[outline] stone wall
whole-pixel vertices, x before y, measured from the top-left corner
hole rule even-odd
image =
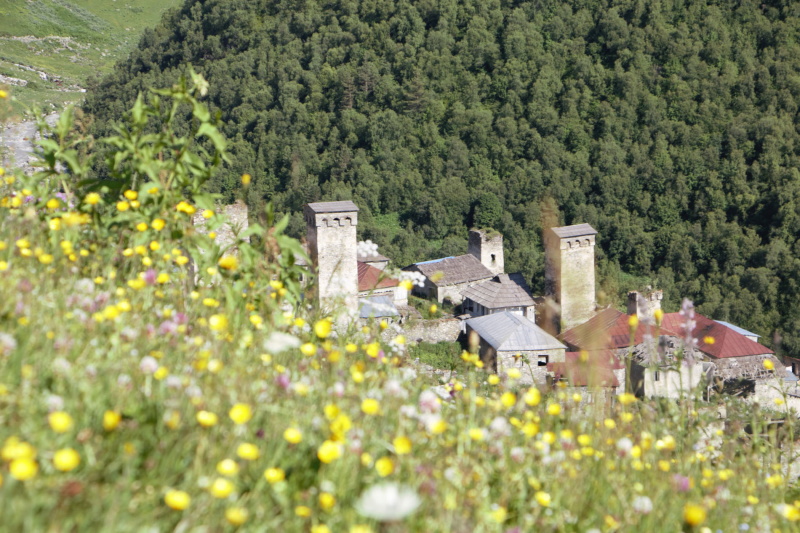
[[[541,351],[497,351],[481,338],[479,353],[487,371],[502,373],[511,368],[516,368],[521,371],[522,376],[518,382],[522,385],[546,385],[548,373],[546,364],[552,362],[565,362],[565,349],[560,349]],[[543,364],[540,367],[540,360]]]
[[[631,379],[636,396],[648,398],[659,397],[677,399],[691,391],[700,384],[704,374],[702,364],[688,366],[681,364],[674,367],[661,367],[657,368],[645,367],[633,361],[631,368]]]
[[[235,244],[237,242],[236,235],[248,229],[249,225],[248,216],[248,206],[239,200],[236,203],[225,206],[218,209],[219,213],[225,216],[227,222],[223,224],[215,230],[215,243],[223,249]],[[202,212],[200,211],[194,215],[192,221],[197,232],[204,234],[208,233],[206,226],[207,220],[202,216]],[[244,242],[250,242],[249,237],[245,237]]]
[[[494,274],[499,274],[504,273],[504,260],[503,235],[493,230],[483,230],[473,229],[469,231],[468,249],[468,253],[476,257],[487,268]]]
[[[424,320],[415,321],[405,326],[403,332],[409,342],[416,342],[418,341],[431,343],[446,342],[458,342],[462,332],[463,323],[460,319],[446,318],[447,319]]]
[[[759,404],[764,407],[782,411],[787,407],[800,413],[800,397],[796,396],[800,393],[797,386],[786,386],[783,381],[777,378],[762,380],[756,380],[755,385],[755,392],[746,398],[747,401]],[[784,392],[787,393],[785,400],[787,405],[780,404],[776,404],[775,400],[784,401]]]

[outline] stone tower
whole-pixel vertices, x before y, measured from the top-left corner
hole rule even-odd
[[[503,235],[491,229],[471,229],[469,233],[468,250],[468,254],[475,256],[488,269],[495,275],[504,273],[504,264]]]
[[[596,231],[588,224],[579,224],[570,226],[551,228],[545,231],[545,291],[560,307],[559,325],[562,332],[586,321],[594,315],[596,305],[595,284],[595,267],[594,252]]]
[[[656,310],[661,309],[661,302],[663,298],[663,290],[656,290],[643,294],[641,294],[636,291],[632,291],[628,292],[627,311],[628,315],[636,314],[640,320],[649,320],[653,319]]]
[[[317,277],[315,292],[322,308],[330,312],[339,311],[342,307],[352,316],[356,316],[358,309],[357,237],[356,232],[358,207],[351,201],[309,203],[304,210],[307,227],[307,238],[310,257]]]

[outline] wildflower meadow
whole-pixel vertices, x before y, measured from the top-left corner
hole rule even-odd
[[[788,412],[768,412],[730,397],[705,402],[699,392],[677,401],[638,400],[631,393],[596,402],[563,387],[546,390],[521,385],[519,372],[489,373],[474,353],[463,353],[469,370],[443,376],[429,372],[407,354],[409,340],[378,321],[345,324],[304,295],[301,243],[283,234],[288,220],[265,213],[263,225],[251,224],[232,249],[221,249],[212,237],[224,221],[204,184],[226,163],[226,142],[202,99],[208,84],[197,74],[188,81],[141,97],[108,139],[87,139],[67,111],[41,141],[38,171],[27,176],[6,167],[0,175],[0,531],[275,531],[322,532],[437,531],[478,532],[565,531],[797,531],[800,516],[800,497],[791,468],[795,455],[794,417]],[[174,131],[171,120],[179,114],[190,117],[190,131]],[[208,233],[197,232],[192,219],[203,217]],[[90,159],[98,145],[106,158]],[[246,192],[250,177],[244,174],[240,191]]]

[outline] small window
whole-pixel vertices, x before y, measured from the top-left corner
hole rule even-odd
[[[539,355],[538,358],[538,366],[545,366],[548,364],[549,356],[547,355]]]
[[[660,381],[660,373],[657,369],[655,372],[654,370],[654,381]]]
[[[491,261],[493,264],[496,260],[496,258],[495,254],[491,254]]]

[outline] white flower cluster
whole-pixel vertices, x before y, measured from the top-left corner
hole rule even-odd
[[[370,240],[369,239],[365,241],[359,241],[357,245],[357,254],[359,258],[363,258],[370,257],[374,256],[378,254],[378,245]]]
[[[420,272],[416,271],[403,271],[399,273],[398,278],[401,282],[404,281],[410,281],[414,285],[420,287],[424,287],[424,283],[426,278],[425,275]]]
[[[0,356],[8,355],[17,348],[17,343],[15,339],[12,335],[5,333],[0,332]]]
[[[360,515],[383,522],[396,522],[414,513],[421,504],[421,499],[411,487],[394,483],[382,483],[369,488],[361,495],[355,506],[356,510]]]

